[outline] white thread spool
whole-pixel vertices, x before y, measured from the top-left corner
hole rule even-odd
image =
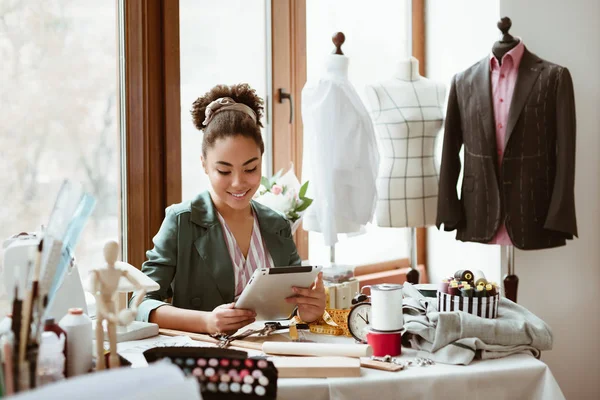
[[[67,363],[67,371],[69,377],[88,373],[92,366],[93,358],[93,339],[92,320],[84,313],[81,308],[71,308],[65,316],[60,320],[59,325],[67,334],[67,352],[68,356]]]
[[[380,284],[370,286],[371,294],[371,328],[377,331],[389,332],[401,330],[404,322],[402,306],[403,304],[403,286],[396,284]]]

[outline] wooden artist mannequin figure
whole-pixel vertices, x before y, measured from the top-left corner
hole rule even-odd
[[[104,255],[106,263],[104,266],[91,271],[90,286],[89,291],[94,294],[96,301],[96,326],[95,330],[96,336],[96,370],[105,369],[104,354],[104,335],[103,322],[106,321],[108,337],[110,347],[109,368],[119,368],[119,360],[117,352],[117,325],[125,326],[131,323],[135,318],[138,306],[145,296],[146,291],[140,282],[138,282],[126,268],[135,268],[125,262],[118,262],[119,244],[111,240],[104,245]],[[130,282],[136,289],[138,293],[137,300],[130,308],[123,310],[117,314],[116,295],[119,291],[119,284],[122,278]]]

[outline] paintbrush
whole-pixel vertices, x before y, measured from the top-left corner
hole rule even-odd
[[[34,304],[37,299],[41,260],[43,245],[43,239],[41,239],[39,245],[33,272],[31,289],[27,292],[27,296],[25,299],[25,306],[22,312],[22,317],[23,323],[21,327],[19,345],[19,365],[21,365],[25,362],[26,351],[31,331],[32,313]]]
[[[11,375],[13,380],[12,387],[16,393],[19,389],[19,375],[18,352],[20,340],[20,335],[22,323],[22,301],[19,297],[19,278],[15,284],[15,295],[13,300],[12,313],[12,324],[11,328],[13,333],[12,360],[11,365],[12,369],[12,373]],[[19,274],[21,270],[17,267],[18,272]]]

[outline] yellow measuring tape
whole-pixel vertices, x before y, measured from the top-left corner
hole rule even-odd
[[[316,321],[309,323],[309,328],[310,332],[318,334],[325,334],[339,336],[343,335],[346,336],[351,336],[347,324],[347,320],[350,309],[326,309],[324,312],[322,317]],[[296,316],[297,321],[301,320]]]

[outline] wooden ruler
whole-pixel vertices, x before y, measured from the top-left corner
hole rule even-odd
[[[161,328],[158,333],[168,336],[187,336],[194,340],[215,344],[215,345],[219,343],[219,340],[215,339],[209,335],[196,333],[192,333],[183,331],[168,329]],[[253,350],[262,351],[262,343],[240,340],[236,340],[227,348],[236,348],[249,349]]]

